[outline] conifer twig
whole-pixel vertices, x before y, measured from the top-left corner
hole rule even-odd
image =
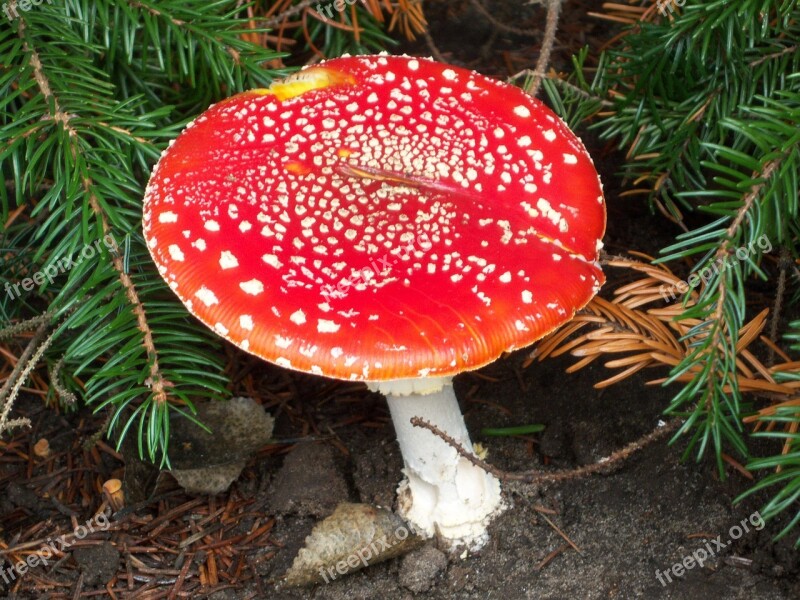
[[[545,75],[556,39],[556,34],[560,15],[561,5],[563,0],[547,0],[547,12],[545,30],[539,56],[535,67],[533,71],[534,77],[532,81],[525,87],[525,91],[533,97],[537,96],[540,88],[542,79]]]
[[[166,388],[168,384],[161,375],[158,360],[158,356],[153,339],[152,331],[148,323],[144,308],[132,279],[125,269],[119,247],[114,237],[107,217],[93,191],[94,184],[91,178],[85,177],[82,182],[85,195],[92,210],[101,222],[103,233],[112,240],[111,255],[112,264],[119,274],[119,279],[136,316],[139,329],[143,336],[142,343],[146,351],[150,365],[150,385],[154,400],[160,404],[167,402]],[[30,47],[25,36],[25,20],[20,16],[17,34],[23,40],[23,47],[30,55],[30,62],[39,91],[54,108],[54,113],[50,115],[53,120],[62,124],[72,141],[78,137],[78,132],[71,126],[70,121],[74,115],[70,115],[61,110],[59,100],[53,93],[36,49]],[[69,149],[74,159],[78,151],[74,142]],[[148,7],[138,2],[131,3],[148,9]]]
[[[511,33],[515,35],[530,37],[536,35],[529,30],[515,27],[508,25],[497,20],[486,8],[482,1],[483,0],[470,0],[475,9],[493,26],[497,29]],[[548,0],[536,0],[536,3],[541,4]],[[533,4],[533,2],[529,2],[528,4]]]
[[[412,417],[410,421],[412,425],[427,429],[457,451],[460,455],[479,468],[493,475],[502,481],[521,481],[529,483],[540,482],[557,482],[570,480],[590,475],[610,472],[631,455],[675,430],[683,422],[679,419],[675,419],[663,425],[618,450],[594,463],[573,469],[548,472],[538,469],[516,472],[508,472],[500,469],[482,460],[465,449],[453,438],[431,423],[419,417]]]
[[[0,391],[0,434],[15,427],[30,426],[30,421],[26,418],[10,420],[8,418],[19,391],[27,377],[33,369],[44,351],[52,340],[52,336],[43,344],[43,340],[49,326],[49,322],[41,322],[35,332]]]

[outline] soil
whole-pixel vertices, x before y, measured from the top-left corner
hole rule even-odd
[[[738,470],[727,466],[724,480],[710,461],[681,461],[684,440],[669,446],[664,438],[635,453],[610,473],[543,485],[507,484],[508,509],[490,525],[491,542],[476,555],[449,558],[430,542],[408,554],[315,587],[297,590],[276,588],[273,581],[285,572],[314,524],[342,500],[392,506],[402,464],[384,399],[355,387],[289,373],[230,351],[242,386],[236,393],[253,396],[275,415],[275,435],[285,443],[261,449],[226,495],[202,498],[192,511],[250,504],[232,531],[244,537],[265,522],[273,523],[262,541],[217,554],[218,565],[230,558],[234,575],[212,586],[209,560],[214,544],[198,550],[178,548],[179,536],[157,535],[166,523],[190,520],[179,509],[194,498],[162,484],[128,514],[128,528],[145,522],[151,537],[137,542],[130,530],[119,528],[87,536],[98,543],[66,554],[58,564],[23,577],[13,591],[0,578],[0,598],[52,598],[107,597],[106,582],[123,598],[183,597],[353,600],[466,599],[734,598],[788,599],[800,597],[800,555],[791,547],[795,537],[772,539],[786,523],[781,518],[764,526],[753,514],[767,498],[759,495],[735,506],[732,499],[754,484]],[[674,389],[644,385],[664,372],[648,371],[602,391],[592,385],[609,375],[600,363],[566,375],[573,358],[565,357],[524,365],[529,351],[520,351],[476,372],[458,376],[455,386],[473,438],[489,447],[488,461],[505,470],[569,468],[592,463],[657,428]],[[15,437],[19,451],[0,456],[0,542],[8,543],[45,520],[65,527],[86,521],[100,502],[90,492],[92,477],[101,481],[122,472],[119,457],[105,450],[81,453],[79,442],[98,428],[102,419],[83,410],[61,416],[29,397],[17,409],[33,418],[34,430]],[[527,38],[493,30],[469,3],[428,1],[433,38],[449,60],[501,76],[535,63],[540,33]],[[583,132],[603,175],[609,208],[607,247],[613,253],[633,248],[654,254],[674,233],[639,200],[620,199],[615,169],[620,160]],[[570,51],[584,43],[599,44],[613,33],[608,26],[585,15],[601,3],[584,1],[566,4],[555,67],[565,67]],[[66,506],[51,499],[42,482],[64,467],[76,469],[82,459],[95,465],[83,492]],[[494,18],[538,33],[544,12],[539,8],[491,0]],[[46,467],[17,457],[43,435],[49,435],[52,451],[63,453]],[[485,437],[480,428],[531,424],[545,424],[545,432],[531,436]],[[677,565],[705,549],[709,559],[676,577]],[[129,556],[162,556],[168,557],[148,572]],[[157,568],[184,571],[184,578],[153,576]],[[179,594],[179,588],[205,576],[207,584]],[[141,588],[131,572],[150,574],[151,582]],[[292,450],[288,438],[315,441]],[[404,50],[427,55],[425,47],[407,46]],[[710,541],[718,536],[723,549]],[[775,449],[755,446],[757,452]]]

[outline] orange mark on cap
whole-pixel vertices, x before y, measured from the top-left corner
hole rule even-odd
[[[259,90],[260,93],[273,93],[279,101],[290,99],[312,90],[325,88],[337,85],[352,85],[357,82],[352,75],[328,68],[322,67],[312,67],[303,70],[285,79],[273,82],[267,90]]]
[[[348,158],[352,153],[353,155],[353,150],[347,149],[349,148],[339,148],[337,151],[337,155],[341,158]]]
[[[290,161],[286,163],[284,168],[290,173],[297,175],[305,175],[311,172],[312,170],[310,167],[303,163],[296,161]]]

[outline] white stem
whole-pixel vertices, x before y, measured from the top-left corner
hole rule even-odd
[[[480,549],[488,539],[486,528],[491,518],[503,509],[499,481],[461,456],[450,446],[430,431],[410,425],[410,418],[417,416],[431,423],[452,437],[466,449],[474,453],[452,385],[449,381],[438,391],[426,394],[386,395],[404,461],[406,478],[398,489],[399,512],[421,533],[430,537],[436,533],[454,549],[464,545],[473,550]]]

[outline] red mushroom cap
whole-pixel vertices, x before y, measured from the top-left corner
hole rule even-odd
[[[516,88],[470,71],[424,59],[389,56],[334,58],[264,90],[241,93],[210,108],[187,128],[163,154],[146,189],[143,233],[162,276],[195,316],[242,349],[282,366],[343,379],[377,380],[450,375],[489,363],[503,352],[531,344],[566,321],[595,295],[604,279],[596,260],[605,226],[605,206],[599,178],[582,143],[548,108]]]

